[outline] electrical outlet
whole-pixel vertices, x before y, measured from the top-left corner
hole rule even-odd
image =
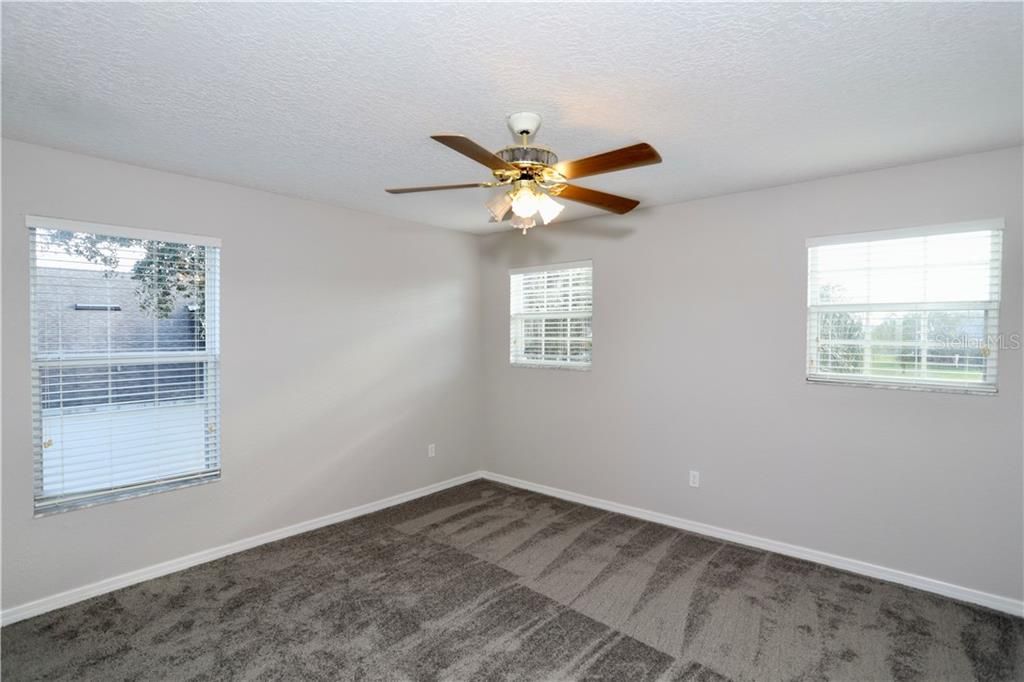
[[[689,473],[689,485],[692,487],[699,487],[700,483],[700,472],[692,470]]]
[[[435,456],[436,452],[435,448],[435,444],[432,443],[428,445],[428,457],[431,458]]]

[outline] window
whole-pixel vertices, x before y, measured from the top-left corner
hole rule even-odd
[[[510,360],[513,365],[589,369],[591,362],[592,338],[592,265],[589,261],[564,264],[514,270],[510,274],[510,298],[511,326]]]
[[[851,382],[897,387],[960,390],[970,392],[995,392],[997,386],[1002,220],[971,223],[808,240],[808,333],[807,378],[812,381]]]
[[[46,514],[217,479],[220,473],[218,312],[219,254],[218,241],[190,236],[175,236],[43,218],[29,218],[31,253],[31,355],[33,390],[34,496],[36,515]]]

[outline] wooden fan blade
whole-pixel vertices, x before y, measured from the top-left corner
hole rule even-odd
[[[489,183],[467,183],[462,184],[435,186],[412,187],[402,188],[390,188],[385,190],[387,193],[398,194],[456,189],[467,188],[488,187],[493,186]]]
[[[516,167],[506,162],[490,151],[466,137],[459,135],[432,135],[433,139],[493,170],[500,170],[517,171]]]
[[[567,179],[574,179],[604,173],[660,163],[662,159],[656,150],[650,145],[646,143],[641,143],[631,146],[584,158],[555,164],[555,169]]]
[[[638,205],[639,201],[590,189],[572,185],[565,185],[564,189],[556,195],[557,197],[579,202],[618,214],[628,213]]]

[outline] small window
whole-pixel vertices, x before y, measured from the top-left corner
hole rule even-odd
[[[892,387],[989,393],[996,392],[999,348],[998,325],[1002,244],[1002,221],[981,222],[814,239],[808,241],[808,318],[807,377],[809,381],[865,384]]]
[[[220,476],[218,311],[219,249],[215,240],[182,235],[178,236],[41,218],[30,218],[31,337],[34,437],[34,500],[37,516],[213,480]]]
[[[556,367],[583,369],[590,368],[592,348],[592,265],[590,261],[514,270],[510,272],[510,303],[511,321],[510,361],[513,366]]]

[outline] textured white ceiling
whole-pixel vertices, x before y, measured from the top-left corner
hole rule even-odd
[[[470,182],[488,178],[488,171],[427,138],[434,132],[460,132],[495,150],[511,142],[503,117],[509,112],[533,109],[545,117],[538,139],[566,160],[645,140],[662,152],[664,164],[581,180],[580,184],[658,204],[1021,143],[1022,139],[1022,4],[527,4],[3,4],[3,134],[8,137],[146,166],[304,197],[456,229],[487,232],[484,189],[391,197],[382,191],[389,186]],[[599,212],[574,204],[564,215],[568,220]]]

